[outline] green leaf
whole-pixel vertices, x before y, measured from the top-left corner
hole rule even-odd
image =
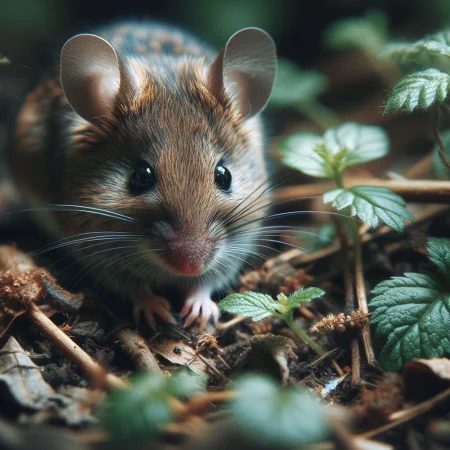
[[[322,296],[326,293],[324,291],[318,288],[314,287],[310,287],[305,289],[300,289],[293,293],[288,296],[287,300],[287,304],[290,309],[300,306],[303,303],[309,302],[314,299]]]
[[[246,317],[250,317],[254,321],[258,321],[276,314],[276,310],[278,303],[273,300],[271,296],[264,294],[248,291],[242,294],[231,294],[224,298],[218,305],[221,310]]]
[[[341,173],[348,167],[365,163],[385,156],[389,149],[389,139],[381,127],[361,125],[351,122],[342,124],[338,127],[327,130],[322,138],[310,133],[296,133],[283,140],[279,150],[283,156],[282,161],[285,165],[298,170],[308,175],[324,178],[334,178],[337,173]]]
[[[405,229],[404,220],[414,221],[414,217],[405,207],[406,203],[401,197],[394,193],[389,189],[384,187],[364,186],[358,186],[348,189],[335,189],[324,194],[323,198],[325,203],[330,203],[340,211],[350,206],[350,213],[351,217],[357,216],[360,220],[374,228],[378,226],[381,220],[387,225],[397,231],[401,232]]]
[[[448,95],[450,87],[450,75],[435,69],[427,69],[427,70],[410,74],[403,77],[393,90],[389,97],[385,107],[384,113],[403,111],[411,112],[417,108],[425,110],[435,103],[443,103],[446,99]]]
[[[264,376],[253,375],[242,378],[236,382],[236,388],[239,394],[231,403],[231,413],[236,426],[252,441],[269,448],[297,448],[304,445],[320,442],[326,439],[329,434],[329,429],[322,405],[308,391],[291,388],[281,388],[270,379]]]
[[[448,277],[450,276],[450,239],[446,238],[429,238],[426,247],[429,254],[429,258],[433,263],[437,265],[442,272]]]
[[[388,44],[385,48],[380,51],[379,56],[383,58],[388,57],[394,60],[399,66],[407,71],[433,68],[445,72],[450,72],[450,30],[448,29],[443,31],[429,35],[415,42],[395,42]]]
[[[174,414],[168,403],[169,395],[166,379],[160,375],[149,373],[142,373],[134,377],[132,384],[129,388],[115,390],[111,393],[102,406],[100,413],[100,418],[103,426],[111,437],[122,442],[155,438],[159,433],[162,426],[173,419]]]
[[[370,11],[363,17],[347,18],[333,23],[325,30],[324,37],[324,43],[326,47],[337,50],[343,50],[357,48],[366,49],[375,54],[386,44],[388,38],[387,19],[386,14],[380,10]]]
[[[405,273],[403,277],[396,277],[378,284],[372,292],[377,296],[370,301],[370,309],[373,313],[370,323],[376,326],[375,337],[386,341],[379,358],[382,368],[387,371],[398,371],[408,362],[414,359],[422,357],[428,358],[439,357],[446,353],[450,352],[450,335],[449,331],[450,315],[450,294],[446,293],[440,282],[429,276],[416,273]]]
[[[189,372],[185,370],[177,370],[171,377],[167,379],[167,384],[168,392],[173,396],[182,399],[194,393],[201,392],[206,389],[207,381],[207,377],[202,377],[192,372]]]
[[[280,59],[278,63],[276,83],[272,92],[269,106],[275,106],[294,107],[302,103],[309,103],[313,101],[328,88],[328,80],[324,75],[316,71],[300,70],[298,66],[291,61]]]
[[[433,149],[432,162],[432,167],[433,173],[436,178],[445,180],[450,178],[450,172],[446,166],[442,162],[439,155],[439,147],[437,143]],[[445,147],[444,153],[447,159],[450,159],[450,130],[446,130],[441,133],[441,137]]]

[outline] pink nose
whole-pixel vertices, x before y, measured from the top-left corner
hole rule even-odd
[[[211,256],[212,250],[212,244],[210,238],[206,237],[192,238],[178,237],[176,238],[172,238],[167,241],[167,250],[164,254],[164,258],[167,263],[181,275],[192,276],[200,275],[203,271]]]

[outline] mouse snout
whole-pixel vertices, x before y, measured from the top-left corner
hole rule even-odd
[[[213,254],[213,243],[210,237],[206,236],[190,237],[175,237],[167,238],[166,247],[166,251],[162,254],[166,263],[175,270],[179,275],[192,276],[200,275],[203,271],[205,267],[211,259]]]

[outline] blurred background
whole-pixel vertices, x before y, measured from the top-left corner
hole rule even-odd
[[[275,39],[280,57],[292,60],[302,68],[320,70],[327,78],[327,89],[321,89],[320,94],[324,103],[344,112],[353,109],[370,96],[387,88],[385,80],[379,80],[377,69],[368,58],[361,57],[361,49],[367,57],[367,48],[374,53],[389,39],[414,39],[443,27],[450,22],[450,1],[444,0],[257,0],[75,0],[0,0],[0,56],[7,57],[11,64],[0,65],[0,120],[3,124],[22,100],[24,93],[39,77],[50,61],[57,60],[61,47],[67,38],[79,32],[88,32],[98,25],[121,19],[135,18],[140,19],[147,17],[182,26],[219,48],[234,31],[246,26],[259,26],[267,30]],[[353,31],[362,48],[355,48],[355,35],[352,42],[341,45],[329,45],[326,35],[328,27],[338,20],[362,17],[375,12],[376,29],[375,36],[366,30],[361,33],[357,26]],[[367,110],[362,109],[359,121],[368,122],[373,116],[366,117]],[[275,123],[274,128],[276,133],[281,132]],[[285,116],[277,114],[278,122]],[[380,110],[374,109],[375,116],[379,115]],[[376,97],[373,104],[383,99]]]
[[[383,126],[390,135],[392,144],[390,156],[368,166],[367,170],[380,173],[388,169],[400,170],[411,165],[432,147],[434,142],[428,117],[424,112],[411,115],[385,116],[381,112],[388,92],[402,75],[392,61],[382,61],[376,56],[389,41],[415,40],[450,24],[450,0],[208,0],[4,0],[0,0],[0,56],[5,64],[0,64],[0,177],[6,179],[5,151],[15,115],[26,93],[39,78],[52,61],[57,61],[60,50],[65,40],[75,33],[92,31],[98,25],[112,22],[117,19],[150,18],[181,26],[220,49],[229,36],[242,27],[259,26],[268,31],[276,41],[280,58],[289,62],[281,61],[278,87],[266,112],[271,148],[275,155],[278,137],[304,129],[320,132],[338,122],[350,121]],[[302,174],[297,174],[292,182],[302,181]]]

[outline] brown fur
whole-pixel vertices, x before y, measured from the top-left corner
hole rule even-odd
[[[267,193],[257,198],[266,186],[266,175],[259,120],[254,118],[244,122],[232,97],[219,101],[207,88],[203,73],[213,56],[211,51],[179,32],[122,25],[102,33],[125,59],[139,81],[138,94],[118,98],[113,113],[103,118],[101,126],[97,127],[80,118],[70,108],[56,79],[45,80],[27,97],[17,121],[15,146],[13,152],[13,172],[22,191],[34,204],[69,204],[100,208],[129,216],[137,222],[132,223],[101,216],[79,212],[56,213],[44,219],[64,237],[80,233],[110,231],[140,233],[148,236],[129,249],[112,250],[121,243],[105,243],[96,248],[111,249],[94,258],[87,249],[77,254],[86,258],[84,262],[100,264],[96,273],[101,280],[103,269],[109,276],[100,282],[117,291],[133,288],[138,292],[162,283],[175,283],[183,286],[208,282],[208,277],[182,277],[170,272],[155,250],[146,260],[146,252],[164,245],[164,241],[174,233],[182,233],[191,244],[193,258],[200,258],[204,235],[211,235],[216,247],[227,246],[226,232],[235,225],[226,225],[241,203],[254,191],[253,202],[264,205],[270,197]],[[137,162],[142,160],[151,164],[157,176],[157,189],[144,195],[131,195],[128,188],[130,176]],[[222,159],[233,175],[233,190],[231,194],[221,193],[214,184],[214,169]],[[237,273],[245,256],[240,257],[230,262],[218,261],[215,268],[225,273],[211,282],[219,288]],[[239,223],[263,217],[266,207],[245,216]],[[133,54],[125,53],[131,38],[135,50]],[[259,225],[256,221],[245,228],[250,229]],[[163,53],[170,46],[171,54]]]

